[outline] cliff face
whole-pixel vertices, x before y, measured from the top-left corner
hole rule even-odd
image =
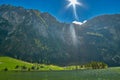
[[[87,22],[81,25],[80,25],[61,23],[48,13],[42,13],[36,10],[29,9],[25,9],[21,7],[17,7],[9,5],[1,5],[0,8],[0,54],[3,55],[11,56],[16,58],[21,59],[28,61],[35,62],[53,64],[61,65],[76,64],[81,64],[86,63],[92,61],[103,61],[107,63],[112,66],[119,65],[120,65],[120,16],[119,14],[113,15],[107,15],[99,16],[87,21]]]

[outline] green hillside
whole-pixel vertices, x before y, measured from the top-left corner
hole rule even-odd
[[[7,57],[0,57],[0,70],[2,70],[6,68],[8,68],[10,70],[14,70],[17,65],[20,66],[32,67],[33,65],[33,64],[19,60],[13,58]]]
[[[23,61],[12,58],[8,57],[0,57],[0,71],[5,69],[6,68],[9,70],[17,70],[21,70],[21,67],[25,66],[27,68],[23,69],[25,70],[31,69],[32,72],[34,68],[35,71],[36,69],[39,70],[64,70],[64,68],[58,66],[52,65],[38,64],[34,63],[30,63]],[[18,68],[16,69],[16,66],[18,66]],[[33,68],[33,69],[32,70],[32,68]]]

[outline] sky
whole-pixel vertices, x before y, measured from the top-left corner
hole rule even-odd
[[[61,22],[72,22],[76,20],[76,19],[73,12],[73,8],[71,7],[68,8],[67,6],[69,3],[69,1],[67,0],[0,0],[0,5],[5,4],[10,4],[16,6],[21,6],[27,9],[36,9],[40,11],[41,12],[47,12],[51,14],[53,16],[58,20]],[[77,21],[79,21],[84,22],[82,21],[90,19],[96,16],[107,14],[119,14],[120,12],[120,0],[76,0],[79,2],[83,4],[83,6],[76,6],[77,13],[78,17]]]

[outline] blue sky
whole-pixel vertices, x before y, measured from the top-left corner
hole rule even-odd
[[[28,9],[36,9],[42,12],[47,12],[51,14],[52,15],[57,18],[57,20],[61,21],[62,22],[71,22],[75,20],[75,18],[73,12],[72,7],[68,8],[65,7],[69,4],[67,0],[0,0],[0,4],[10,4],[16,6],[22,6]],[[78,0],[78,2],[80,2],[84,5],[83,7],[77,6],[77,12],[79,19],[79,21],[83,21],[94,17],[99,15],[108,14],[116,14],[120,13],[120,0]]]

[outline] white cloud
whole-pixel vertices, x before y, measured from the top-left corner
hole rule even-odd
[[[75,21],[71,22],[74,24],[80,25],[84,24],[81,22]]]
[[[87,22],[87,20],[86,20],[82,22],[75,21],[71,22],[74,24],[81,25]]]
[[[88,20],[84,20],[83,23],[86,23],[87,21]]]

